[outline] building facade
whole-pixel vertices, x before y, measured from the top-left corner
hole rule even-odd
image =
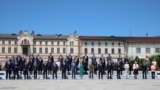
[[[97,58],[98,58],[103,54],[104,57],[107,57],[109,53],[115,61],[118,57],[120,54],[123,58],[127,55],[132,59],[139,55],[140,58],[144,58],[147,54],[147,56],[158,54],[160,53],[160,37],[127,37],[107,36],[78,36],[76,32],[73,33],[69,35],[64,35],[60,34],[50,35],[36,34],[33,30],[30,34],[26,31],[21,31],[17,34],[14,33],[10,34],[0,34],[0,62],[3,63],[7,60],[7,56],[8,57],[19,55],[24,55],[28,56],[32,54],[34,55],[38,55],[38,54],[45,60],[47,60],[49,54],[52,53],[52,54],[56,60],[61,53],[65,58],[65,56],[70,54],[73,56],[83,57],[86,53],[90,58],[94,53]]]
[[[77,34],[75,33],[68,35],[57,34],[53,35],[47,35],[35,34],[33,31],[30,35],[27,31],[21,31],[17,34],[0,34],[0,62],[5,62],[7,58],[11,57],[12,56],[20,55],[24,55],[28,56],[33,54],[34,55],[38,55],[38,54],[45,60],[47,60],[48,57],[51,52],[56,60],[61,53],[63,56],[69,55],[67,54],[75,55],[73,56],[78,55],[79,48],[78,47],[79,40]]]

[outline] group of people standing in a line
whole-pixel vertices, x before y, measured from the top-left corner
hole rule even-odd
[[[98,74],[98,77],[99,79],[103,79],[103,75],[106,74],[105,70],[106,72],[107,70],[107,78],[112,80],[113,70],[115,70],[117,71],[117,79],[121,79],[122,72],[124,69],[126,79],[129,79],[129,75],[133,74],[131,72],[133,69],[134,78],[137,79],[138,71],[140,66],[142,66],[142,71],[143,79],[147,79],[147,74],[150,69],[152,73],[152,79],[155,79],[155,73],[157,65],[157,62],[154,60],[152,61],[151,66],[148,58],[145,59],[142,65],[139,65],[139,59],[140,58],[136,57],[133,65],[130,60],[127,56],[124,58],[123,58],[119,55],[118,59],[117,57],[117,63],[113,62],[111,55],[110,54],[105,58],[102,54],[98,61],[96,57],[93,53],[93,56],[91,57],[91,61],[89,61],[89,58],[86,53],[82,58],[82,60],[80,60],[77,56],[73,57],[70,54],[64,58],[62,55],[59,55],[58,60],[54,60],[54,58],[52,54],[51,53],[48,57],[48,58],[47,62],[44,62],[42,58],[38,55],[36,55],[38,56],[30,55],[28,61],[27,58],[24,56],[17,55],[16,57],[14,56],[13,56],[8,60],[7,60],[5,64],[6,74],[6,79],[20,79],[20,75],[24,74],[24,79],[30,79],[30,77],[28,76],[33,75],[34,77],[34,79],[38,79],[37,74],[39,75],[43,75],[43,79],[48,79],[48,75],[52,75],[52,79],[57,79],[57,73],[59,69],[61,71],[62,79],[67,79],[67,73],[68,75],[72,74],[72,79],[76,79],[76,74],[79,74],[81,79],[82,79],[84,74],[88,74],[89,71],[89,77],[90,79],[94,79],[94,74]],[[60,62],[60,65],[57,64],[57,62]],[[13,75],[13,77],[10,76]]]

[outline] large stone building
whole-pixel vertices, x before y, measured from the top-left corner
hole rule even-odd
[[[35,55],[39,54],[46,61],[49,54],[49,53],[53,53],[51,54],[55,56],[54,57],[56,60],[61,53],[64,57],[67,55],[71,53],[72,56],[78,56],[81,58],[86,53],[90,58],[94,52],[98,59],[103,53],[104,58],[105,57],[110,53],[114,60],[116,60],[120,54],[124,58],[126,54],[127,55],[132,58],[134,58],[137,56],[141,57],[139,58],[144,58],[146,55],[151,56],[149,55],[159,54],[160,52],[160,37],[127,37],[107,36],[78,36],[76,32],[72,34],[68,35],[59,34],[51,35],[35,34],[34,31],[30,33],[26,31],[21,31],[17,34],[14,33],[10,34],[0,34],[0,62],[2,63],[6,61],[6,57],[10,57],[14,55],[29,55],[33,54]]]
[[[78,53],[79,45],[79,40],[77,34],[75,33],[69,35],[65,35],[59,34],[51,35],[35,34],[33,31],[30,35],[27,31],[21,31],[17,34],[0,34],[0,60],[1,62],[5,62],[6,61],[6,57],[10,57],[14,55],[27,55],[27,56],[32,54],[35,55],[39,54],[44,60],[47,60],[48,57],[51,52],[54,56],[54,58],[57,58],[61,53],[64,57],[65,56],[71,53],[73,56],[80,54]]]

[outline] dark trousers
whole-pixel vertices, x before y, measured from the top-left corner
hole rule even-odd
[[[42,74],[42,69],[39,69],[38,72],[38,74]]]
[[[72,79],[75,79],[75,70],[72,70]]]
[[[11,78],[11,70],[6,70],[6,79],[8,79],[8,76],[10,80]]]
[[[84,73],[87,74],[87,66],[84,66]]]
[[[105,66],[103,66],[103,74],[105,74]]]
[[[32,70],[29,70],[29,74],[32,75]]]
[[[66,71],[62,71],[62,79],[66,79]]]
[[[112,79],[112,70],[108,70],[107,74],[108,78],[108,79]]]
[[[37,71],[38,70],[34,71],[34,79],[37,79]]]
[[[117,70],[117,79],[120,79],[121,77],[120,78],[121,70]]]
[[[147,70],[143,70],[142,73],[143,79],[147,79]]]
[[[124,67],[120,67],[120,75],[124,74],[122,73],[123,69],[123,68]]]
[[[131,73],[132,69],[129,69],[129,75],[131,75]]]
[[[89,78],[92,79],[94,78],[93,75],[94,72],[93,71],[89,71]]]
[[[54,75],[57,80],[57,71],[53,71],[53,77],[52,77],[54,80]]]
[[[99,80],[101,75],[101,79],[103,79],[103,70],[99,70],[98,74]]]
[[[15,69],[14,72],[14,79],[16,79],[16,76],[18,80],[19,78],[19,76],[18,69]]]
[[[44,70],[43,73],[43,79],[47,79],[47,70]]]
[[[70,66],[68,64],[67,69],[69,75],[71,73],[69,72],[70,70]]]
[[[155,79],[155,71],[153,71],[151,72],[152,78],[153,79]]]
[[[29,78],[28,75],[28,70],[24,70],[23,72],[24,74],[24,79],[28,79]]]

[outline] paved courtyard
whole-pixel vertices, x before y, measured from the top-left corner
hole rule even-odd
[[[0,90],[159,90],[160,88],[160,80],[0,80]]]

